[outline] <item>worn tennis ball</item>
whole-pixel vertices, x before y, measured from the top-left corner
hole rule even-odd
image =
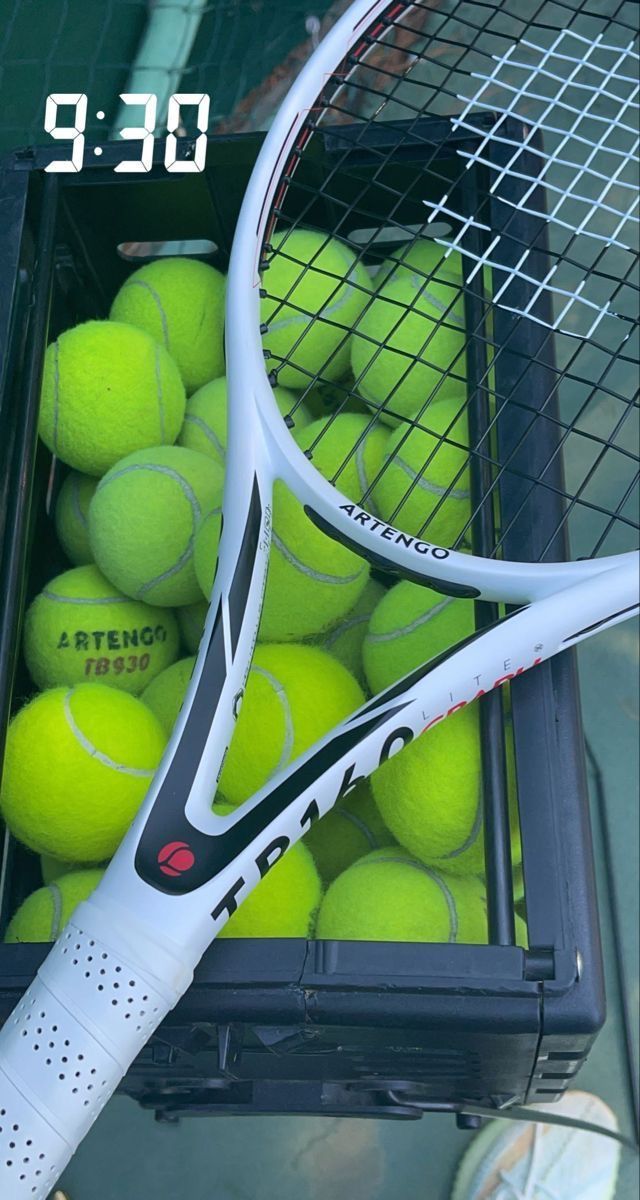
[[[356,681],[344,667],[329,655],[315,647],[284,644],[257,646],[235,730],[220,778],[220,794],[234,806],[245,800],[363,703],[363,693]]]
[[[137,452],[118,462],[100,482],[90,506],[89,521],[91,547],[97,564],[109,580],[128,596],[158,606],[191,604],[201,598],[193,560],[195,533],[202,515],[222,503],[223,474],[219,466],[203,455],[179,445]]]
[[[363,639],[362,654],[365,677],[373,694],[381,691],[445,650],[471,635],[475,630],[474,607],[470,601],[443,596],[423,586],[406,581],[402,581],[384,593],[372,613]]]
[[[76,566],[86,565],[93,561],[89,540],[88,514],[89,506],[98,482],[96,478],[71,470],[62,484],[55,507],[55,527],[59,542],[68,559]]]
[[[425,733],[392,757],[371,776],[372,790],[384,821],[395,838],[409,851],[427,865],[456,874],[479,874],[484,872],[482,792],[482,770],[478,705],[469,705],[429,728]],[[515,863],[521,856],[516,804],[511,804],[512,857]]]
[[[388,846],[393,840],[383,821],[371,794],[368,783],[357,785],[354,791],[338,801],[332,810],[313,824],[304,840],[305,844],[311,852],[324,882],[329,883],[360,858],[374,849]]]
[[[141,449],[175,442],[183,422],[185,409],[185,391],[177,366],[169,354],[141,329],[113,321],[90,321],[65,332],[46,349],[39,423],[39,434],[49,450],[70,466],[93,476],[100,476],[124,456]]]
[[[200,599],[193,604],[182,606],[176,609],[175,612],[185,649],[193,655],[197,652],[203,631],[209,603],[204,599]]]
[[[460,405],[443,402],[432,406],[422,420],[421,425],[408,430],[402,426],[392,433],[386,445],[384,460],[372,495],[380,515],[393,526],[430,542],[450,547],[466,533],[471,512],[468,437],[465,414],[458,416]]]
[[[178,440],[181,445],[208,455],[224,468],[227,444],[227,413],[228,391],[226,378],[222,377],[211,381],[191,396],[187,403],[184,421]],[[279,409],[283,417],[290,417],[292,428],[301,429],[311,421],[310,414],[294,393],[282,387],[275,387],[273,391]]]
[[[408,254],[385,272],[376,296],[363,311],[354,329],[351,345],[351,363],[357,392],[376,406],[392,425],[399,418],[412,418],[420,414],[431,397],[435,402],[464,395],[466,384],[465,346],[466,342],[462,271],[459,255],[442,261],[443,250],[434,243],[423,242],[409,263]]]
[[[363,661],[363,644],[371,617],[377,605],[385,594],[386,590],[383,585],[374,579],[369,579],[359,599],[352,609],[344,615],[332,629],[318,636],[314,642],[341,662],[355,677],[365,689],[366,683]]]
[[[71,917],[78,904],[91,894],[104,874],[103,870],[94,868],[83,870],[75,870],[36,890],[21,904],[9,923],[4,939],[6,943],[25,943],[54,942]]]
[[[225,278],[218,270],[198,260],[178,257],[166,257],[144,265],[130,275],[114,298],[110,314],[112,320],[125,322],[143,330],[170,354],[177,364],[187,392],[191,393],[224,372],[224,351],[223,340],[225,293]]]
[[[33,601],[27,611],[24,626],[24,655],[31,677],[40,689],[96,680],[138,695],[157,674],[177,659],[180,638],[176,618],[170,610],[153,607],[125,596],[105,578],[95,565],[72,568],[51,580]]]
[[[159,674],[149,685],[142,694],[142,700],[156,715],[167,735],[170,735],[182,705],[195,662],[195,655],[177,661]]]
[[[100,863],[113,855],[145,795],[166,744],[165,734],[155,715],[136,697],[111,687],[94,683],[52,689],[38,695],[17,714],[9,725],[0,801],[0,808],[10,831],[33,851],[80,863]]]
[[[285,230],[274,234],[271,240],[272,253],[262,274],[261,320],[266,329],[263,339],[268,370],[272,371],[281,385],[302,390],[317,376],[328,382],[340,379],[349,368],[351,330],[371,293],[371,281],[367,271],[346,244],[321,232],[308,230]]]
[[[322,884],[312,855],[303,843],[299,842],[289,848],[281,858],[277,860],[257,886],[243,899],[239,896],[240,904],[217,936],[224,938],[306,938],[312,936],[316,913],[321,899]],[[216,813],[223,814],[232,811],[232,806],[219,802],[213,807]]]
[[[321,475],[330,482],[349,499],[364,506],[368,510],[375,513],[373,488],[378,480],[390,432],[375,416],[352,413],[342,413],[312,422],[296,438],[297,443]]]
[[[460,878],[429,867],[409,855],[399,847],[389,846],[365,855],[345,871],[329,886],[321,904],[316,926],[316,938],[323,939],[452,943],[478,944],[487,942],[486,895],[480,880],[474,877]]]

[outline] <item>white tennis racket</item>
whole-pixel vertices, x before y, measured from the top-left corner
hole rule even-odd
[[[278,113],[253,172],[236,231],[228,284],[227,351],[230,397],[228,464],[220,555],[210,611],[188,695],[168,749],[140,814],[93,896],[80,906],[0,1035],[0,1182],[5,1200],[44,1197],[144,1043],[187,988],[199,958],[229,916],[271,866],[352,784],[433,724],[519,673],[638,612],[637,405],[631,392],[637,378],[637,63],[631,5],[581,0],[521,5],[358,0],[315,52]],[[501,619],[376,697],[237,811],[214,817],[210,806],[243,691],[259,624],[272,529],[272,485],[283,480],[317,526],[376,565],[445,593],[505,604]],[[308,393],[326,384],[334,397],[325,428],[352,407],[389,432],[391,450],[356,495],[340,494],[341,475],[360,460],[364,433],[327,480],[312,465],[324,432],[304,454],[294,439],[296,414]],[[322,251],[311,261],[296,260],[294,232],[310,228],[342,244],[345,270],[328,269]],[[400,479],[410,457],[404,490],[382,514],[380,484],[393,470]],[[284,421],[271,388],[293,378],[301,395]],[[294,272],[288,292],[269,290],[274,258],[287,255]],[[436,279],[414,247],[435,238],[444,261]],[[324,298],[318,313],[295,281],[315,270]],[[412,280],[410,345],[404,335],[408,303],[392,290],[400,272]],[[444,484],[437,459],[448,447],[457,467]],[[456,524],[444,549],[435,533],[444,514]],[[428,450],[420,462],[402,450],[422,437]],[[438,282],[463,262],[465,286]],[[523,527],[532,561],[516,561]],[[341,322],[345,294],[356,301],[347,325]]]

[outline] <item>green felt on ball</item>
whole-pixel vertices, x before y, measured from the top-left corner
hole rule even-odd
[[[175,611],[184,647],[192,656],[197,652],[203,631],[209,603],[204,599],[200,599],[193,604],[179,607]]]
[[[98,482],[96,478],[72,470],[65,479],[59,493],[55,508],[55,526],[58,539],[68,559],[76,566],[86,565],[93,561],[89,538],[88,516],[89,506]]]
[[[375,579],[369,579],[359,599],[351,610],[344,615],[332,629],[318,636],[315,643],[339,660],[354,676],[363,687],[367,688],[363,662],[363,645],[372,614],[386,592],[384,586]]]
[[[195,662],[195,655],[177,661],[162,672],[152,681],[142,694],[142,700],[156,715],[167,735],[170,735],[182,705]]]
[[[94,564],[71,569],[51,580],[29,606],[24,622],[24,650],[27,666],[36,685],[42,689],[67,684],[96,681],[137,694],[160,672],[176,660],[179,648],[179,632],[176,618],[170,610],[151,606],[127,597],[111,584]]]
[[[459,254],[443,260],[443,251],[437,244],[425,240],[415,246],[411,255],[405,250],[393,267],[383,266],[381,283],[376,279],[377,294],[361,315],[354,329],[351,346],[351,363],[357,392],[381,410],[386,420],[393,424],[401,417],[416,417],[430,397],[436,402],[464,395],[466,380],[465,348],[466,340],[462,270]]]
[[[313,858],[306,846],[299,842],[289,848],[283,856],[275,862],[264,877],[246,897],[238,896],[239,906],[217,935],[223,938],[311,938],[322,891],[322,884]],[[221,815],[232,810],[231,806],[218,802],[213,810]]]
[[[197,580],[201,591],[207,601],[210,599],[216,569],[219,543],[222,525],[222,513],[221,506],[216,506],[212,511],[204,515],[197,528],[194,546],[194,567]]]
[[[87,899],[94,890],[105,872],[100,868],[73,871],[36,890],[21,904],[9,923],[4,939],[6,943],[34,943],[55,941],[80,902]]]
[[[409,855],[399,847],[388,846],[366,855],[341,874],[328,888],[321,904],[316,925],[316,938],[323,939],[480,944],[487,942],[486,895],[481,882],[475,877],[460,878],[429,867]]]
[[[456,402],[433,405],[421,420],[421,426],[410,429],[400,426],[388,439],[381,471],[373,492],[373,498],[379,514],[393,526],[430,542],[450,547],[466,534],[471,513],[468,435],[466,416],[461,405]]]
[[[350,332],[372,291],[371,278],[350,247],[343,242],[317,231],[299,229],[279,231],[270,238],[273,251],[261,278],[264,295],[261,301],[261,321],[267,328],[263,338],[267,369],[276,373],[278,384],[300,390],[306,388],[319,375],[323,382],[338,380],[348,371],[350,354]]]
[[[34,852],[80,863],[101,863],[113,855],[145,795],[165,747],[166,737],[157,717],[136,697],[111,687],[93,683],[62,687],[43,692],[18,712],[9,725],[0,798],[0,809],[11,832]]]
[[[141,329],[111,321],[89,321],[65,332],[47,348],[45,356],[39,425],[40,436],[50,451],[70,466],[90,475],[100,476],[124,456],[141,449],[175,442],[183,422],[185,409],[185,391],[177,366],[169,354]]]
[[[345,496],[375,514],[373,488],[379,478],[389,436],[389,428],[381,424],[375,416],[352,413],[341,413],[314,421],[298,434],[295,440],[317,470]]]
[[[207,455],[224,468],[227,443],[227,413],[228,391],[226,378],[222,377],[211,381],[191,396],[187,403],[184,422],[178,440],[179,444]],[[299,430],[308,425],[311,419],[307,410],[294,393],[282,387],[275,387],[273,391],[279,409],[283,417],[290,417],[294,429]]]
[[[314,823],[304,839],[305,844],[311,852],[324,883],[330,882],[364,855],[375,849],[388,846],[393,840],[372,797],[368,784],[364,783],[357,786],[352,793],[339,800],[331,811]]]
[[[72,872],[76,872],[81,870],[96,869],[88,864],[68,862],[47,854],[42,854],[40,857],[40,867],[42,876],[43,884],[48,885],[56,881],[62,877]],[[106,868],[106,861],[104,865]]]
[[[478,705],[471,704],[435,724],[371,775],[373,793],[383,818],[395,838],[408,850],[426,864],[457,874],[484,873],[482,790],[482,770]],[[511,804],[512,854],[515,863],[521,856],[516,804]],[[513,776],[513,762],[511,756],[508,760],[509,772]],[[515,793],[514,780],[510,779],[510,795]]]
[[[364,702],[363,692],[349,672],[332,657],[316,647],[293,645],[263,645],[256,648],[233,738],[225,760],[220,779],[220,794],[234,806],[245,800]]]
[[[90,506],[89,521],[91,546],[96,562],[107,578],[126,595],[153,605],[176,606],[194,603],[201,598],[193,558],[195,534],[203,514],[221,505],[223,480],[222,470],[206,456],[180,446],[172,446],[137,452],[118,462],[100,482]]]
[[[124,322],[143,330],[170,353],[178,366],[187,392],[191,393],[224,372],[224,348],[223,344],[225,289],[225,277],[211,266],[198,260],[178,257],[166,257],[144,265],[130,275],[118,292],[113,302],[110,315],[112,320]]]
[[[475,628],[473,602],[447,597],[408,581],[402,581],[384,593],[371,615],[362,644],[362,656],[367,683],[373,693],[379,692],[450,647],[472,634]]]

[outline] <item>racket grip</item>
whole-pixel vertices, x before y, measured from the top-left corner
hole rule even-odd
[[[128,929],[125,944],[114,951],[103,936],[109,916],[88,902],[79,907],[0,1033],[0,1195],[3,1200],[45,1200],[76,1149],[154,1030],[188,987],[192,974],[164,942],[143,937],[140,955],[130,953],[139,939]]]

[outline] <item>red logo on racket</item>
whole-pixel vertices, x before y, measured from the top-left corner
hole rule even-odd
[[[157,859],[161,872],[171,877],[178,877],[192,868],[195,862],[195,855],[187,843],[180,841],[175,841],[166,844],[158,853]]]

